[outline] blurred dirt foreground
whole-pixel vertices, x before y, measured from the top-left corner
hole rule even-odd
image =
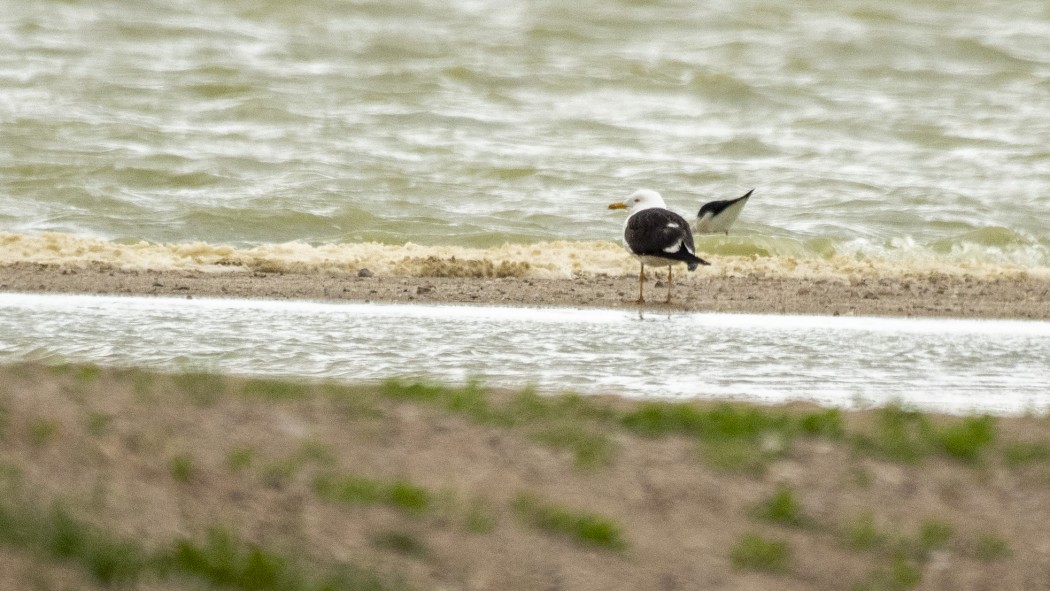
[[[848,412],[807,406],[765,407],[718,403],[652,403],[606,398],[389,382],[360,386],[76,366],[0,365],[0,589],[462,589],[466,590],[751,589],[1050,589],[1050,424],[1044,417],[947,417],[892,407]]]

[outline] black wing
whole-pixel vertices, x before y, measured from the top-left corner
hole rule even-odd
[[[625,229],[624,238],[627,245],[634,254],[674,258],[674,253],[683,249],[694,255],[693,237],[687,221],[681,216],[669,210],[660,208],[651,208],[637,212],[628,219]],[[680,245],[676,251],[668,251],[669,248],[673,249],[676,245]]]
[[[734,199],[713,201],[704,204],[700,209],[697,217],[702,218],[706,213],[710,213],[714,216],[718,215],[727,208],[737,203],[750,197],[754,190],[754,188],[742,196]]]

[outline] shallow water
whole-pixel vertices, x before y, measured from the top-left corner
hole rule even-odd
[[[489,385],[517,388],[531,384],[547,392],[613,393],[631,397],[730,398],[761,402],[807,400],[840,407],[900,401],[916,407],[956,412],[1016,413],[1050,408],[1050,322],[698,314],[654,314],[606,310],[360,304],[243,300],[0,294],[0,361],[84,362],[175,370],[203,370],[251,375],[300,376],[355,382],[395,377],[457,383],[476,378]]]
[[[54,231],[114,240],[263,246],[298,240],[313,244],[371,241],[481,247],[558,240],[616,240],[623,219],[603,206],[640,185],[662,190],[670,205],[688,215],[704,201],[757,190],[729,242],[705,242],[705,252],[823,257],[831,253],[1050,267],[1050,9],[1044,1],[835,0],[819,3],[745,2],[523,1],[510,5],[472,0],[325,1],[0,1],[0,230],[20,234]]]

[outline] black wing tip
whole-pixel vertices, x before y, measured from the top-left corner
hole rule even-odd
[[[695,260],[690,261],[687,265],[688,270],[691,271],[695,270],[699,266],[710,266],[711,263],[699,257],[694,257]]]
[[[735,204],[747,199],[751,196],[755,189],[751,189],[747,193],[740,197],[726,200],[719,200],[713,201],[703,204],[698,212],[697,217],[703,217],[705,212],[710,212],[714,215],[717,215],[729,207]]]
[[[748,190],[748,192],[741,196],[733,199],[726,200],[726,204],[731,205],[747,199],[752,195],[755,189]]]

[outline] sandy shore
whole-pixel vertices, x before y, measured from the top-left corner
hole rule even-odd
[[[765,407],[703,403],[663,406],[612,398],[541,397],[526,392],[271,381],[195,374],[171,375],[134,370],[19,365],[0,368],[0,589],[108,589],[104,578],[119,575],[130,590],[204,589],[193,577],[222,582],[222,588],[321,589],[293,583],[297,577],[316,578],[349,563],[381,583],[330,589],[589,590],[1044,589],[1050,580],[1050,487],[1050,428],[1045,417],[959,418],[886,410],[841,413],[807,406]],[[235,543],[230,551],[208,550],[208,532],[221,526]],[[249,571],[248,549],[264,548],[267,568]],[[203,549],[200,557],[186,561],[186,544]],[[67,517],[53,517],[56,501]]]
[[[70,266],[17,263],[0,266],[0,290],[14,292],[78,293],[194,296],[536,306],[637,307],[638,275],[598,275],[564,279],[517,277],[455,277],[386,275],[358,276],[358,272],[340,272],[323,270],[266,272],[261,270],[218,272],[187,270],[130,270],[99,263]],[[652,274],[646,289],[650,308],[726,312],[911,316],[946,316],[980,318],[1050,319],[1050,279],[1019,274],[994,278],[938,273],[920,273],[898,276],[860,275],[849,278],[782,276],[766,273],[724,275],[706,274],[686,275],[679,269],[675,279],[673,303],[665,305],[666,291],[662,273]]]

